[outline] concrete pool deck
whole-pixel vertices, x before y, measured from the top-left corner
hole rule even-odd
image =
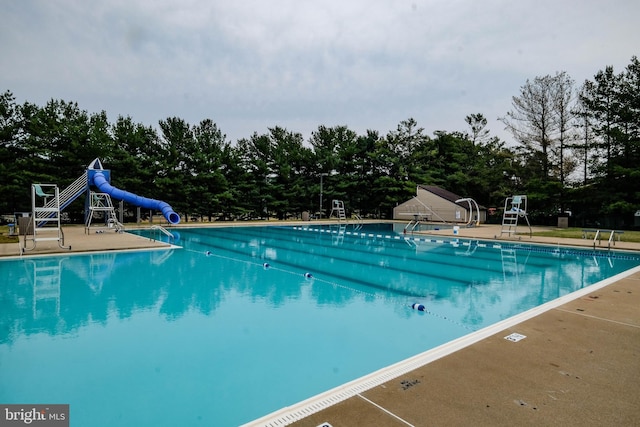
[[[259,426],[400,426],[594,425],[640,425],[640,269],[636,268],[634,273],[608,281],[602,286],[579,294],[572,299],[564,299],[553,307],[503,328],[499,326],[476,341],[415,368],[344,398],[337,397],[331,404],[321,406],[295,405],[249,424]],[[84,234],[84,227],[65,227],[66,243],[72,246],[71,252],[99,251],[125,249],[168,248],[168,244],[126,233]],[[527,235],[503,240],[550,244],[593,247],[593,242],[587,239],[531,238]],[[476,228],[460,229],[458,237],[492,240],[500,231],[500,226],[483,225]],[[35,255],[69,251],[58,248],[56,242],[39,242],[36,250],[26,253]],[[1,244],[0,256],[20,255],[19,244]],[[616,242],[615,249],[640,251],[640,243]],[[513,333],[527,337],[515,342],[504,338]],[[452,229],[428,233],[452,237]],[[606,241],[595,249],[606,251]],[[269,225],[282,225],[272,220]]]
[[[128,250],[162,248],[168,248],[172,246],[157,240],[151,239],[129,233],[120,233],[102,228],[98,229],[94,228],[91,233],[85,233],[85,227],[72,225],[63,227],[65,243],[66,246],[71,246],[71,250],[60,248],[57,241],[42,241],[38,242],[34,250],[26,251],[24,256],[47,255],[63,253],[73,253],[118,250]],[[0,244],[0,257],[5,256],[20,256],[20,249],[23,244],[24,236],[19,236],[19,243],[10,243]],[[96,233],[96,230],[100,231],[104,230],[104,233]],[[32,243],[28,241],[27,246],[31,247]]]

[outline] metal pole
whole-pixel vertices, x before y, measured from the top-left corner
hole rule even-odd
[[[329,175],[326,173],[321,173],[320,176],[320,204],[319,209],[320,215],[319,213],[320,219],[322,219],[322,215],[323,199],[323,177]]]
[[[324,174],[320,174],[320,194],[319,213],[320,219],[322,219],[322,211],[323,193],[323,178]]]

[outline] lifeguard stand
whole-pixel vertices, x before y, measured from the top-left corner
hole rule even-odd
[[[509,235],[516,235],[519,218],[524,218],[529,228],[530,237],[532,232],[529,220],[527,214],[527,195],[515,195],[505,199],[505,203],[502,224],[501,234],[506,233]]]
[[[32,214],[25,234],[21,252],[29,251],[35,249],[38,241],[57,241],[60,248],[71,250],[71,246],[64,246],[64,235],[61,225],[60,193],[56,184],[32,184],[31,188],[32,206]],[[31,241],[34,244],[28,248],[27,241]]]
[[[90,192],[87,219],[85,223],[85,233],[89,233],[91,228],[92,222],[96,215],[104,214],[104,224],[102,227],[115,230],[116,232],[120,232],[124,230],[123,224],[118,221],[110,195],[105,193]]]
[[[339,220],[340,221],[346,221],[346,215],[343,201],[339,200],[333,200],[332,203],[332,210],[330,214],[330,218],[331,217],[335,214],[335,215]]]

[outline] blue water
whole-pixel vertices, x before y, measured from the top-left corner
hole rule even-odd
[[[600,252],[441,238],[407,238],[387,224],[368,227],[244,227],[181,229],[175,232],[180,250],[127,252],[0,260],[0,403],[69,403],[72,426],[114,426],[239,425],[599,281],[640,264],[637,254]],[[427,313],[410,309],[411,303],[425,304]]]

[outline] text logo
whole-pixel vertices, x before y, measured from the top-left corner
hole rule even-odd
[[[69,427],[69,404],[0,404],[0,427],[32,426],[43,427]]]

